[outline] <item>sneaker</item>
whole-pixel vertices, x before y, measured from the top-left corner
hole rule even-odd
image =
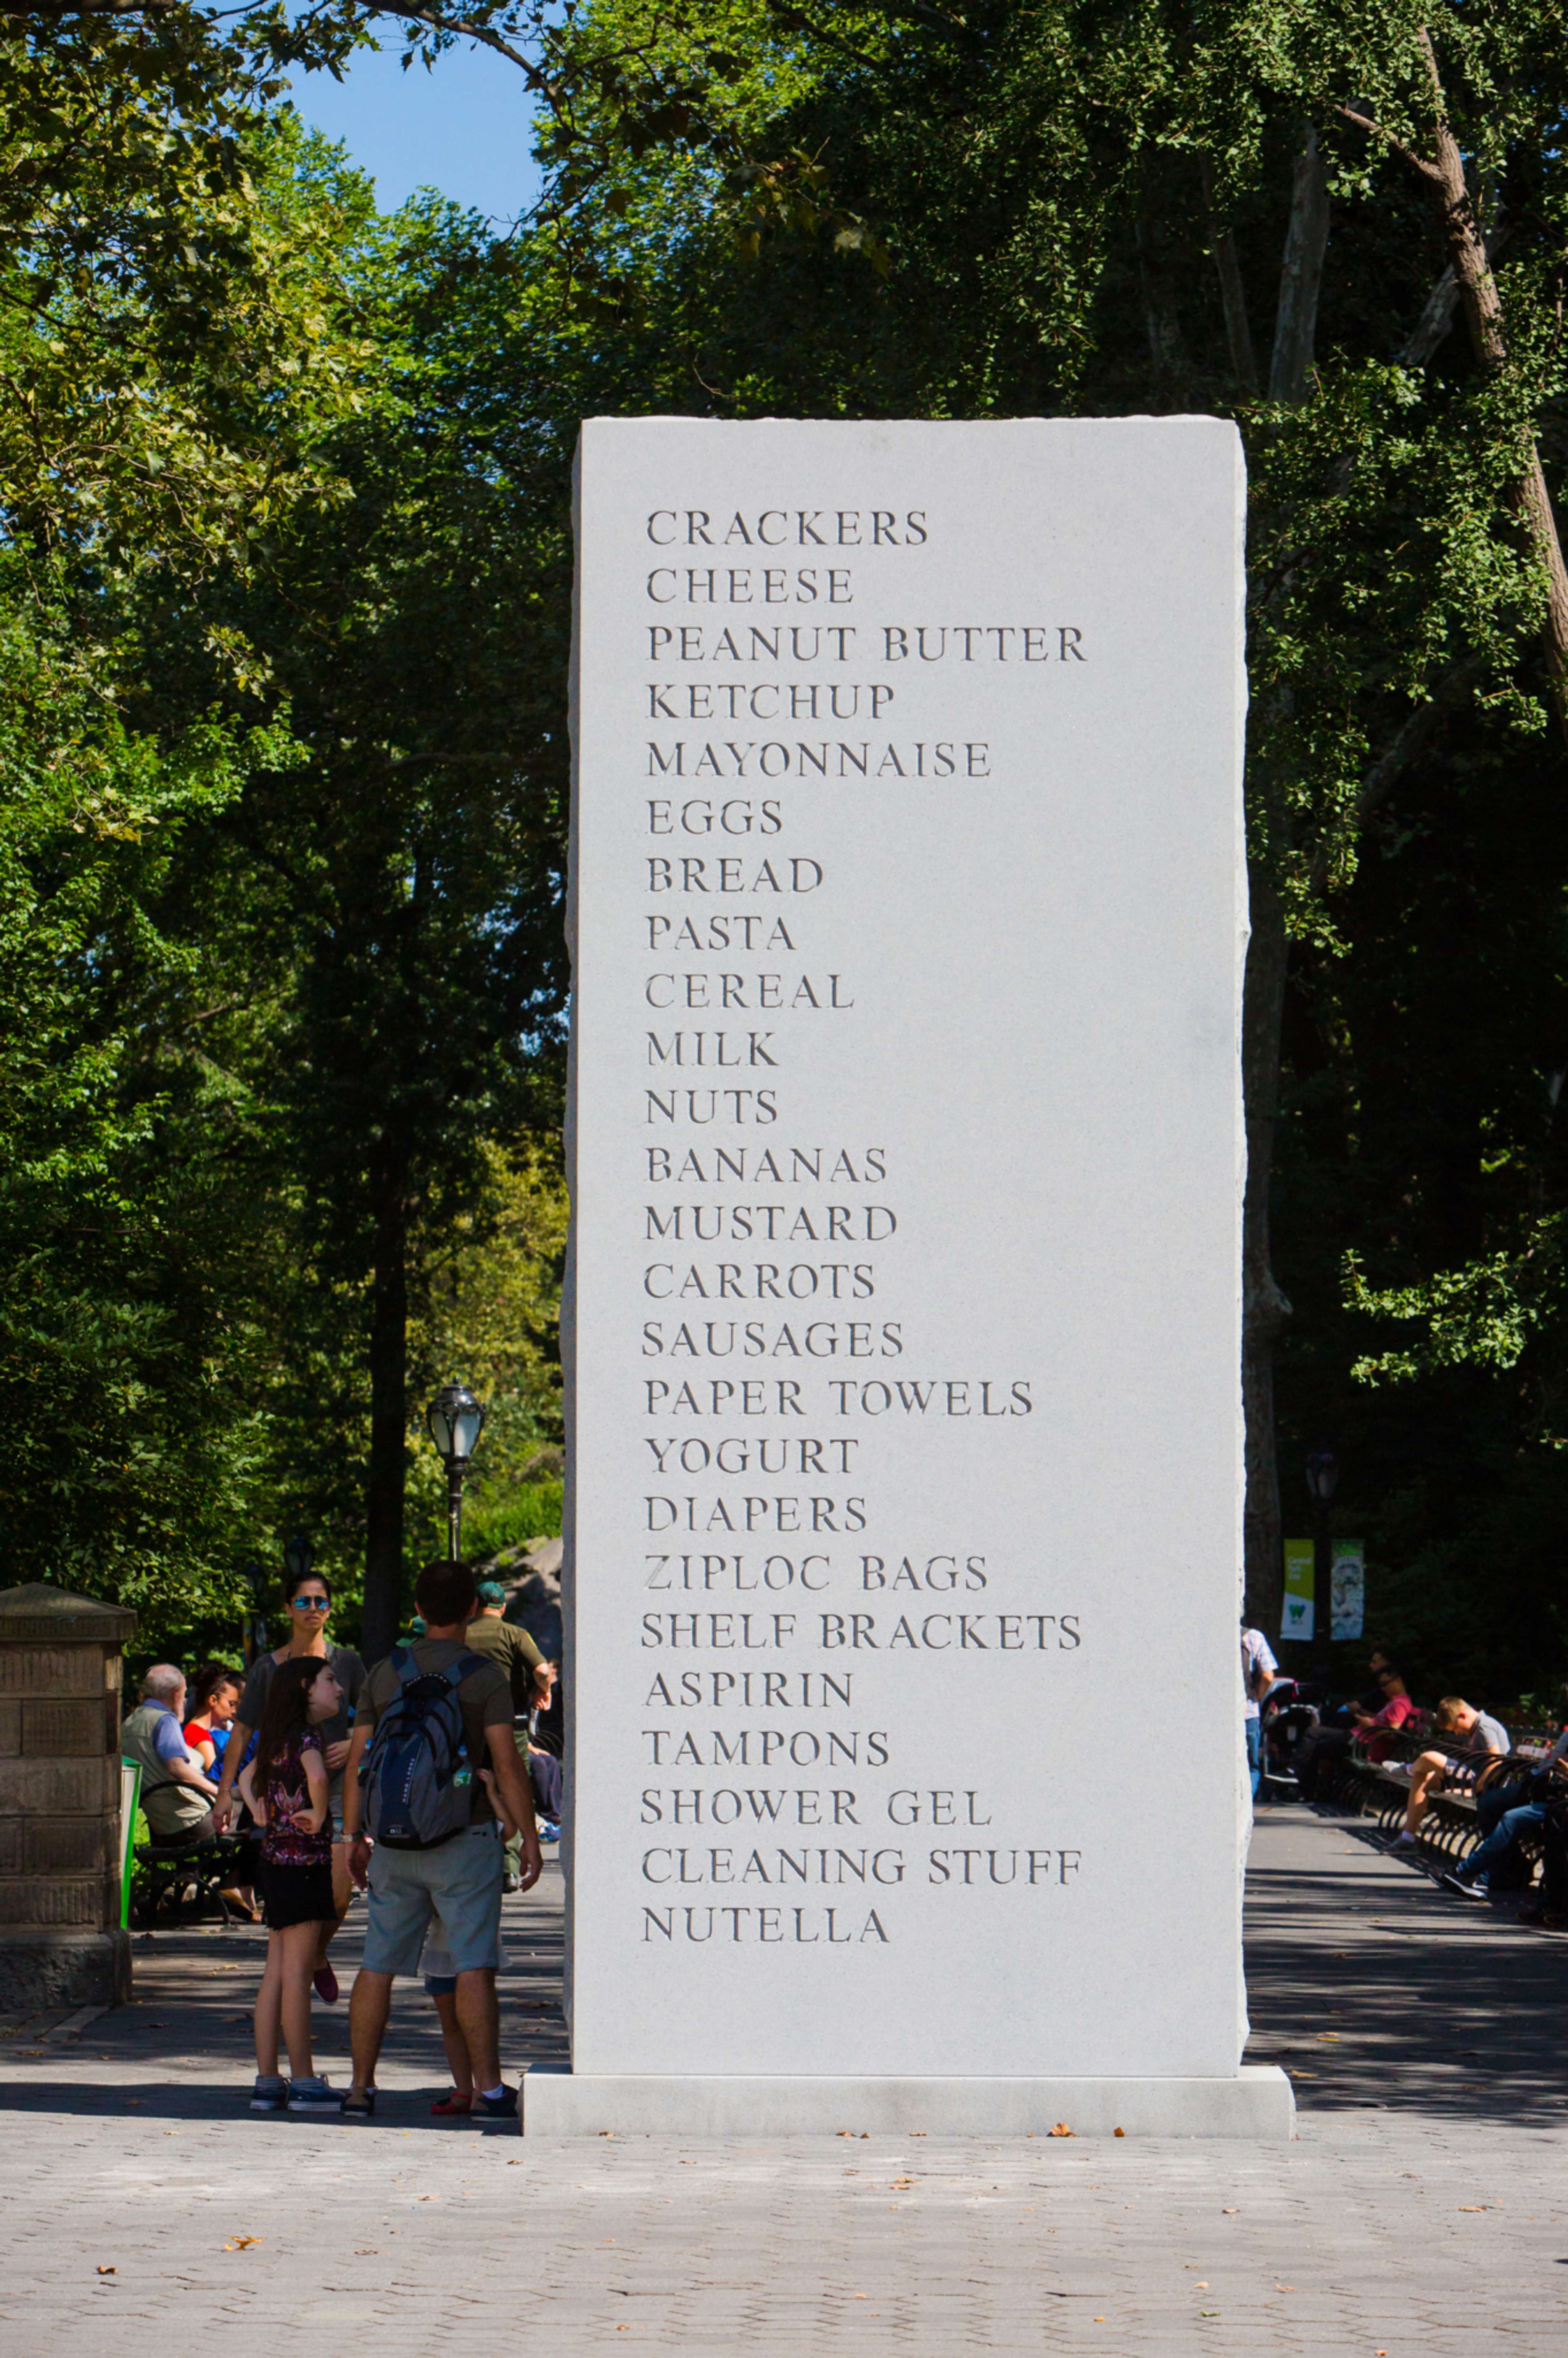
[[[341,1995],[340,1985],[330,1963],[324,1963],[316,1968],[312,1977],[313,1988],[323,2003],[329,2006],[338,2004]]]
[[[503,1874],[503,1893],[510,1895],[517,1893],[521,1889],[520,1877],[513,1873]]]
[[[557,1843],[560,1836],[560,1827],[558,1823],[546,1820],[538,1820],[537,1830],[541,1843]]]
[[[1476,1900],[1486,1900],[1489,1896],[1485,1880],[1474,1881],[1468,1880],[1459,1872],[1449,1871],[1444,1873],[1439,1879],[1443,1887],[1460,1896]]]
[[[291,2113],[337,2113],[342,2111],[343,2092],[334,2090],[325,2076],[294,2079],[286,2108]]]
[[[258,2113],[280,2113],[288,2109],[290,2099],[290,2082],[283,2077],[258,2074],[255,2079],[249,2109]]]
[[[476,2090],[472,2102],[471,2114],[481,2119],[501,2120],[516,2118],[518,2111],[518,2099],[516,2088],[503,2085],[501,2095],[494,2097],[488,2096]]]
[[[473,2100],[470,2094],[462,2093],[454,2088],[443,2098],[432,2104],[430,2110],[432,2115],[438,2117],[446,2117],[470,2115]]]
[[[1418,1836],[1407,1831],[1401,1830],[1392,1840],[1389,1846],[1390,1850],[1417,1849],[1420,1845]]]

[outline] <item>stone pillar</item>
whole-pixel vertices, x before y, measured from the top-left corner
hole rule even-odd
[[[129,1936],[121,1929],[119,1854],[121,1654],[137,1627],[133,1612],[36,1583],[0,1593],[0,2012],[29,2012],[122,2002],[129,1996],[131,1967]]]

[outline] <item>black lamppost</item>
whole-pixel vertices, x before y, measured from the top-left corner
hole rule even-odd
[[[1339,1479],[1339,1465],[1333,1451],[1322,1448],[1310,1453],[1305,1463],[1305,1476],[1314,1512],[1314,1661],[1316,1671],[1325,1678],[1329,1670],[1332,1603],[1332,1559],[1328,1513]]]
[[[458,1382],[444,1385],[427,1411],[427,1426],[438,1455],[446,1465],[448,1480],[449,1550],[451,1561],[460,1557],[462,1487],[486,1415],[485,1409],[467,1387]]]
[[[311,1542],[303,1534],[295,1534],[285,1542],[283,1552],[286,1567],[290,1582],[296,1586],[309,1575],[312,1568],[314,1551]]]

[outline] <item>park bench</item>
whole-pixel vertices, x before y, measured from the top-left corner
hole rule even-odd
[[[249,1878],[244,1855],[248,1838],[232,1834],[211,1836],[197,1844],[156,1841],[138,1846],[134,1856],[137,1873],[131,1910],[132,1924],[142,1931],[205,1913],[210,1905],[216,1906],[225,1923],[230,1920],[220,1897],[222,1891]]]
[[[1476,1765],[1478,1756],[1428,1734],[1409,1737],[1400,1758],[1374,1763],[1346,1753],[1325,1780],[1330,1800],[1377,1820],[1379,1833],[1391,1837],[1396,1833],[1408,1803],[1412,1763],[1420,1750],[1443,1750],[1455,1762]],[[1429,1798],[1420,1833],[1421,1848],[1440,1869],[1456,1868],[1480,1839],[1476,1800],[1477,1783],[1460,1787],[1445,1786]],[[1482,1761],[1478,1787],[1509,1781],[1538,1764],[1540,1756],[1532,1749],[1519,1749]],[[1539,1856],[1539,1839],[1526,1835],[1519,1846],[1532,1862]]]

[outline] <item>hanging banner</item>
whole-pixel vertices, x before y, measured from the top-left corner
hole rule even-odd
[[[1333,1542],[1331,1635],[1334,1640],[1357,1640],[1363,1636],[1365,1596],[1364,1543],[1357,1540],[1340,1540]]]
[[[1284,1540],[1284,1589],[1280,1636],[1283,1641],[1310,1641],[1314,1634],[1314,1551],[1312,1538]]]

